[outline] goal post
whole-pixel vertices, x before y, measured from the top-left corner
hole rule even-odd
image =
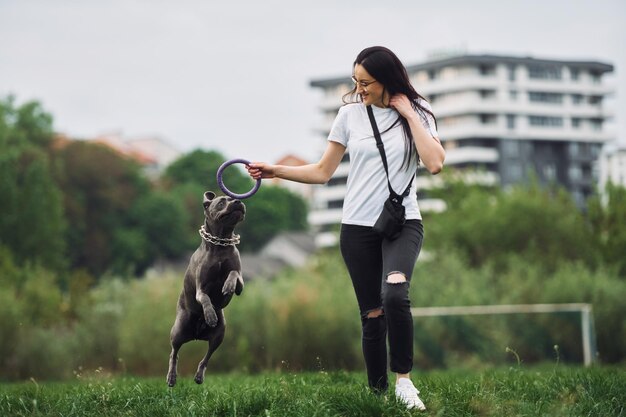
[[[596,358],[596,341],[592,308],[592,304],[580,303],[568,303],[566,304],[531,304],[497,305],[459,306],[443,307],[416,307],[410,309],[413,317],[453,316],[468,315],[522,314],[537,313],[578,312],[581,316],[581,334],[583,350],[584,366],[590,366]]]

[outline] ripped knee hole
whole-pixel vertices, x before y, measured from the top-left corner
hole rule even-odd
[[[368,312],[366,317],[369,318],[376,318],[382,316],[384,313],[382,308],[381,308]]]
[[[397,272],[393,272],[389,274],[388,274],[386,279],[387,283],[394,284],[403,283],[407,281],[406,277],[404,274]]]

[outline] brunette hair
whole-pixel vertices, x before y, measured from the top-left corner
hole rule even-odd
[[[400,60],[392,51],[385,47],[381,46],[373,46],[365,49],[360,52],[356,58],[353,65],[353,71],[357,64],[362,66],[375,80],[383,85],[384,91],[390,97],[396,94],[404,94],[410,101],[415,110],[423,115],[427,113],[433,117],[436,127],[436,119],[434,115],[431,111],[420,104],[421,99],[426,101],[424,97],[417,93],[411,84],[405,67]],[[419,164],[419,156],[415,147],[412,134],[408,122],[403,116],[399,115],[398,119],[386,130],[388,130],[401,123],[404,132],[405,140],[405,156],[402,166],[408,168],[413,155],[416,155],[418,164]],[[356,85],[353,89],[342,97],[344,104],[354,103],[362,101],[360,95],[356,93],[357,88]]]

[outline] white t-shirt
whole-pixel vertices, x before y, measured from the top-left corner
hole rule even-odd
[[[343,206],[342,223],[366,226],[373,226],[381,211],[383,205],[389,194],[387,178],[365,105],[360,102],[341,106],[333,124],[327,140],[337,142],[347,147],[350,157],[350,168],[347,183],[347,191]],[[417,170],[417,157],[413,157],[409,166],[402,167],[404,159],[405,145],[404,131],[400,122],[391,129],[386,131],[400,116],[394,109],[372,106],[373,111],[385,150],[389,171],[391,187],[400,195],[404,192]],[[406,210],[406,219],[421,219],[421,215],[417,202],[415,185],[412,184],[409,195],[402,200]],[[425,112],[419,115],[423,125],[434,137],[438,137],[433,117]],[[431,111],[430,104],[421,99],[420,104]]]

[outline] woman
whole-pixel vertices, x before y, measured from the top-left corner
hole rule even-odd
[[[381,45],[364,49],[357,57],[353,66],[354,89],[346,95],[329,134],[327,148],[318,163],[297,167],[252,163],[247,168],[252,178],[278,178],[305,183],[323,184],[329,180],[338,166],[347,147],[350,154],[350,168],[344,202],[340,238],[340,249],[352,281],[361,313],[362,329],[362,346],[370,387],[381,393],[388,388],[387,371],[387,336],[389,340],[390,370],[396,373],[396,396],[410,408],[425,409],[410,378],[413,358],[413,328],[409,296],[409,282],[422,244],[423,229],[414,185],[409,188],[409,193],[403,200],[406,212],[406,222],[399,237],[393,240],[385,239],[371,229],[389,195],[386,176],[366,108],[371,106],[383,142],[388,163],[389,180],[394,191],[400,195],[412,183],[419,162],[432,174],[436,174],[442,169],[445,153],[437,134],[435,120],[429,105],[412,87],[404,66],[393,52]]]

